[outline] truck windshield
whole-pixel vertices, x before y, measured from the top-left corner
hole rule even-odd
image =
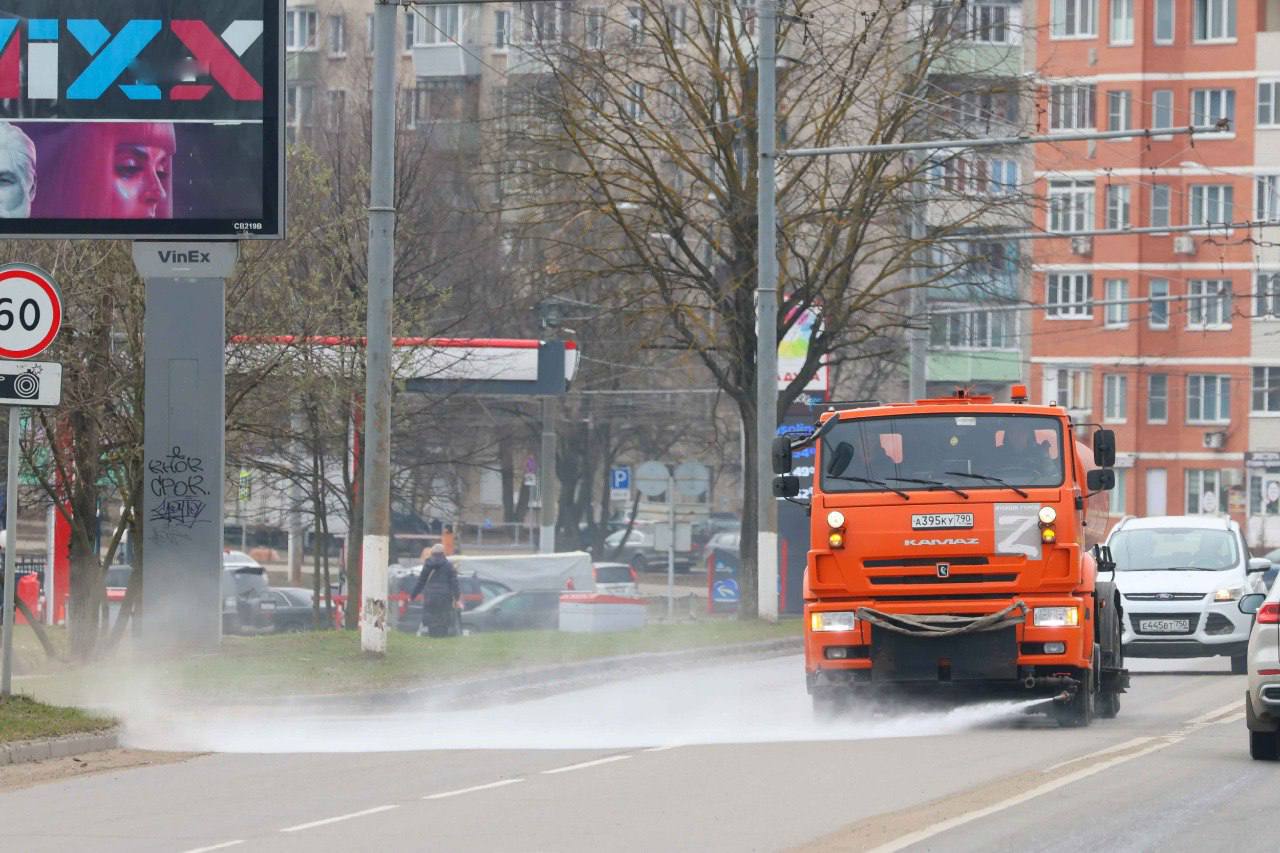
[[[826,432],[821,445],[822,490],[829,492],[860,492],[892,490],[914,491],[1016,489],[1023,487],[1049,487],[1063,484],[1062,422],[1051,416],[983,414],[959,415],[913,415],[862,418],[840,422]]]

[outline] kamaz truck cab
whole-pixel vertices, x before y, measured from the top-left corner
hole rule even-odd
[[[1114,487],[1115,434],[1100,428],[1092,433],[1092,451],[1076,440],[1077,429],[1061,407],[1027,405],[1025,390],[1018,387],[1010,405],[960,392],[955,397],[832,411],[823,414],[811,435],[801,440],[781,437],[773,445],[774,496],[795,500],[799,480],[790,475],[792,450],[812,444],[816,451],[811,502],[811,541],[804,587],[806,681],[816,709],[828,714],[887,687],[1046,699],[1042,707],[1065,725],[1088,725],[1095,716],[1114,717],[1127,684],[1121,649],[1121,601],[1107,574],[1115,569],[1105,549],[1085,547],[1089,497]]]

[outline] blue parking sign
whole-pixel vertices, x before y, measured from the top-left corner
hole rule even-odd
[[[610,477],[611,489],[617,491],[630,491],[631,483],[631,470],[630,466],[615,466],[610,469]]]

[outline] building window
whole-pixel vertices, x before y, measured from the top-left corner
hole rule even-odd
[[[687,5],[671,5],[665,7],[665,18],[664,22],[668,41],[674,46],[683,46],[688,43],[687,16]]]
[[[1127,45],[1134,43],[1134,5],[1133,0],[1111,0],[1110,29],[1110,43],[1114,45]]]
[[[974,310],[935,314],[931,323],[931,343],[935,348],[954,350],[973,350],[1016,349],[1013,325],[1015,321],[1013,313],[1008,311],[996,311]]]
[[[1115,469],[1115,486],[1108,494],[1108,514],[1113,515],[1124,515],[1126,511],[1126,481],[1127,469]]]
[[[629,119],[638,122],[643,120],[644,116],[645,87],[642,82],[631,81],[627,87],[626,114]]]
[[[1051,13],[1051,36],[1055,38],[1080,38],[1097,37],[1097,0],[1052,0]]]
[[[494,12],[494,45],[496,49],[505,49],[509,47],[511,40],[511,32],[510,28],[511,14],[509,10],[499,10]]]
[[[1275,221],[1280,218],[1280,207],[1277,203],[1277,194],[1280,189],[1280,175],[1258,175],[1255,180],[1255,219],[1263,221]]]
[[[1232,185],[1193,185],[1190,189],[1189,225],[1204,225],[1228,223],[1232,221],[1233,189]]]
[[[422,4],[410,11],[410,19],[415,27],[412,37],[412,46],[424,46],[454,44],[460,41],[460,18],[461,6],[455,5]]]
[[[562,40],[565,34],[564,17],[568,9],[563,3],[544,0],[540,2],[527,2],[519,4],[519,36],[522,43],[530,45],[551,44]]]
[[[1127,404],[1127,377],[1120,374],[1106,374],[1104,378],[1104,408],[1103,418],[1105,422],[1122,423],[1126,420]]]
[[[327,32],[328,52],[330,56],[337,57],[345,56],[347,51],[346,44],[345,15],[328,15],[327,22]]]
[[[1112,184],[1106,186],[1106,196],[1105,228],[1113,230],[1127,229],[1131,226],[1131,212],[1130,187],[1126,185]]]
[[[1092,373],[1088,368],[1059,368],[1055,370],[1056,388],[1056,402],[1061,407],[1076,413],[1089,413],[1092,409],[1091,383]]]
[[[1094,213],[1093,209],[1095,189],[1092,181],[1051,181],[1049,187],[1049,227],[1052,232],[1066,233],[1090,230],[1094,227]]]
[[[985,44],[1016,44],[1018,40],[1015,30],[1020,20],[1021,9],[1017,6],[1006,3],[972,3],[960,10],[964,24],[963,38],[976,43]]]
[[[1166,184],[1152,184],[1151,189],[1150,227],[1167,227],[1171,225],[1170,214],[1170,186]]]
[[[627,25],[630,32],[630,38],[632,46],[639,46],[643,44],[644,38],[644,7],[634,6],[627,7],[628,16]]]
[[[603,7],[591,7],[586,11],[585,30],[585,45],[588,50],[603,50],[605,43],[605,11]]]
[[[346,90],[331,90],[327,93],[326,114],[326,128],[335,131],[342,129],[346,108]]]
[[[1154,31],[1154,41],[1158,44],[1170,44],[1174,41],[1175,0],[1155,0]]]
[[[1052,273],[1047,276],[1046,315],[1050,318],[1077,319],[1088,319],[1092,317],[1092,275],[1087,273]]]
[[[1280,367],[1272,366],[1254,367],[1252,371],[1252,405],[1251,410],[1256,413],[1280,413]]]
[[[1049,89],[1050,130],[1061,130],[1093,129],[1096,125],[1095,108],[1096,86],[1089,84],[1052,84]]]
[[[1132,103],[1132,92],[1122,91],[1108,91],[1108,130],[1128,130],[1133,128],[1131,111]]]
[[[310,85],[289,84],[286,88],[286,124],[289,129],[294,131],[312,125],[312,113],[313,91]]]
[[[1152,94],[1152,129],[1167,129],[1173,127],[1173,90],[1155,90]]]
[[[1104,310],[1104,325],[1111,328],[1127,327],[1129,318],[1128,291],[1128,282],[1124,279],[1109,279],[1104,282],[1105,305]]]
[[[1190,280],[1188,284],[1187,319],[1187,329],[1229,329],[1231,325],[1231,309],[1232,289],[1230,280]]]
[[[1223,472],[1218,469],[1186,469],[1186,514],[1218,514],[1227,506],[1228,495]]]
[[[286,50],[292,52],[316,50],[318,46],[318,12],[313,8],[303,8],[287,9],[286,16]]]
[[[1187,376],[1187,423],[1192,424],[1207,424],[1230,423],[1230,377],[1226,375],[1208,374],[1192,374]]]
[[[1258,126],[1276,127],[1280,125],[1280,81],[1276,80],[1258,82],[1258,93],[1257,122]]]
[[[1220,122],[1225,122],[1226,126],[1223,132],[1234,132],[1235,118],[1235,93],[1233,89],[1198,89],[1192,91],[1192,125],[1198,127],[1218,126]]]
[[[1255,316],[1261,318],[1280,318],[1280,272],[1260,272],[1255,275],[1255,283],[1256,303]]]
[[[1169,281],[1165,279],[1152,279],[1149,283],[1149,309],[1148,322],[1150,327],[1154,329],[1169,329]]]
[[[1194,0],[1193,17],[1193,38],[1197,41],[1210,41],[1236,39],[1237,33],[1236,0]]]
[[[1168,376],[1164,374],[1149,374],[1147,385],[1147,423],[1160,424],[1168,423]]]

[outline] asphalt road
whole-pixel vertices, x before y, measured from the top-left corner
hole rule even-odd
[[[1270,828],[1280,767],[1249,760],[1242,714],[1243,678],[1227,674],[1224,660],[1142,664],[1119,717],[1084,730],[1061,729],[1008,703],[946,711],[908,709],[820,724],[812,720],[796,657],[641,678],[520,704],[464,711],[422,709],[368,717],[245,709],[200,715],[167,708],[130,711],[129,741],[143,747],[212,751],[185,762],[95,775],[0,794],[0,848],[27,851],[125,851],[411,849],[470,850],[1062,850],[1275,850]]]

